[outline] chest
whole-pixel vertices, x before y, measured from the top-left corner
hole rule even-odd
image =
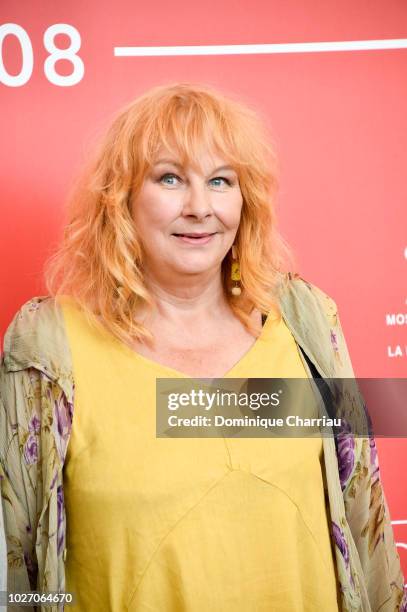
[[[201,338],[187,340],[183,338],[177,340],[173,335],[159,334],[153,347],[143,344],[139,344],[133,347],[136,352],[151,360],[189,376],[204,378],[221,378],[231,370],[245,355],[251,351],[257,341],[256,337],[251,334],[243,326],[232,329],[229,333],[216,334],[208,332],[209,341]]]

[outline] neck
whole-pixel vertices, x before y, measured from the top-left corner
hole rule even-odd
[[[224,292],[220,270],[216,274],[198,275],[186,275],[175,283],[162,278],[158,279],[150,274],[145,274],[145,283],[154,298],[156,306],[152,318],[163,318],[169,323],[173,322],[176,326],[181,320],[183,325],[195,324],[197,319],[216,319],[223,315],[230,310]]]

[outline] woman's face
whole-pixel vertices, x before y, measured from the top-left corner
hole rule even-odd
[[[243,200],[237,174],[224,159],[208,152],[199,159],[199,172],[189,167],[184,168],[179,165],[179,160],[167,150],[161,148],[154,164],[145,178],[141,190],[132,201],[132,213],[142,244],[146,259],[145,263],[148,270],[159,277],[164,275],[168,282],[168,274],[194,274],[219,271],[221,263],[234,241],[240,220]],[[187,237],[185,234],[207,235],[200,238]]]

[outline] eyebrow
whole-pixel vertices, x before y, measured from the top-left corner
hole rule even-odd
[[[170,159],[161,159],[154,163],[156,164],[153,165],[158,165],[168,163],[180,168],[183,168],[182,164],[179,163],[174,160]],[[235,172],[235,170],[232,166],[228,165],[224,165],[217,168],[212,171],[212,173],[217,172],[223,170],[231,170]]]

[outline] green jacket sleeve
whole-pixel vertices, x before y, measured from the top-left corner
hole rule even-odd
[[[395,543],[389,510],[381,479],[378,456],[374,435],[364,437],[356,437],[342,441],[338,446],[338,454],[339,464],[342,469],[341,480],[346,516],[358,551],[369,601],[372,612],[391,612],[407,609],[407,596],[404,591],[404,580],[400,560]],[[332,342],[338,363],[337,376],[353,378],[354,374],[349,353],[337,308],[332,314]],[[351,459],[353,466],[350,474],[347,473],[345,457],[348,464]],[[364,401],[359,391],[360,406],[364,413]],[[369,407],[365,406],[367,412]]]
[[[49,297],[37,297],[24,304],[15,316],[5,334],[4,349],[0,364],[0,490],[3,504],[4,524],[7,551],[8,587],[9,592],[23,592],[34,590],[41,592],[64,590],[65,514],[63,510],[62,471],[71,424],[73,393],[73,381],[69,354],[60,313]],[[42,608],[51,612],[57,609],[57,605]],[[27,612],[30,607],[21,607]]]
[[[38,400],[39,372],[32,368],[16,372],[6,372],[3,355],[0,367],[0,487],[3,506],[3,515],[7,555],[7,587],[9,592],[23,592],[37,589],[38,569],[35,548],[38,513],[37,499],[41,500],[40,453],[38,431],[39,421],[37,416]]]

